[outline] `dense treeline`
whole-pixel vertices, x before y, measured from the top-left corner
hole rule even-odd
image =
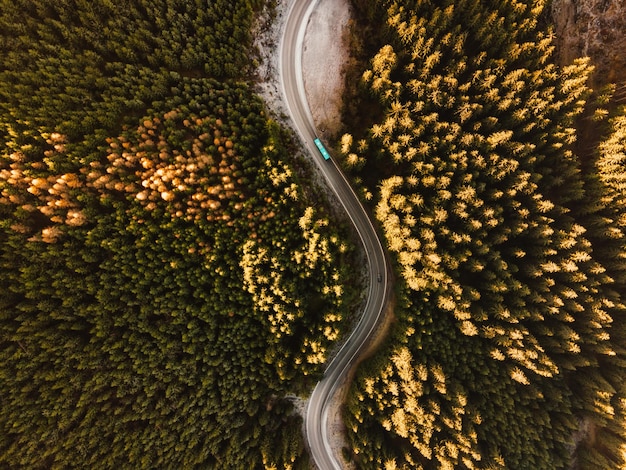
[[[329,347],[342,332],[342,320],[351,303],[346,285],[351,253],[341,229],[303,186],[307,172],[292,158],[289,137],[264,113],[263,106],[237,71],[246,67],[246,43],[253,7],[249,2],[125,2],[124,8],[107,1],[43,2],[3,2],[0,80],[0,386],[0,466],[32,468],[307,468],[300,421],[286,395],[303,390],[302,376],[318,377]]]
[[[140,117],[151,101],[163,95],[176,81],[178,75],[223,78],[239,77],[250,66],[245,45],[249,40],[253,9],[258,9],[262,2],[258,0],[237,1],[217,0],[209,5],[204,1],[175,1],[171,0],[114,2],[110,1],[64,0],[58,1],[21,0],[3,2],[0,20],[2,65],[0,69],[0,81],[13,84],[0,90],[0,105],[6,114],[35,126],[46,126],[55,123],[54,131],[73,136],[103,126],[115,126],[123,114],[134,112]]]
[[[585,85],[591,68],[582,59],[562,69],[554,65],[551,34],[540,25],[545,1],[414,1],[383,0],[371,6],[370,22],[380,14],[387,22],[378,37],[382,44],[362,78],[367,89],[382,105],[382,118],[371,126],[368,135],[345,135],[341,142],[346,164],[367,184],[372,174],[384,176],[364,190],[374,197],[375,214],[382,226],[400,278],[398,318],[385,349],[361,369],[351,393],[346,416],[354,461],[362,468],[545,468],[622,468],[626,466],[625,363],[624,207],[622,182],[625,172],[623,115],[615,117],[593,163],[584,165],[574,152],[576,119],[583,111],[589,91]]]

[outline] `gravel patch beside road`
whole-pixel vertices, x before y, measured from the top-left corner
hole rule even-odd
[[[340,114],[344,89],[345,66],[348,62],[349,56],[348,44],[346,40],[348,24],[351,17],[351,6],[349,0],[320,0],[312,14],[305,35],[303,55],[303,66],[304,80],[307,96],[313,117],[319,132],[322,137],[336,136],[341,127]]]

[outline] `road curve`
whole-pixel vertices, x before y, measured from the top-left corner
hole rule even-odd
[[[328,415],[331,402],[341,383],[378,325],[389,295],[388,266],[382,245],[367,213],[342,173],[333,161],[324,161],[312,141],[317,135],[306,97],[302,72],[302,48],[305,31],[310,15],[319,0],[294,0],[287,14],[279,48],[279,72],[284,98],[294,125],[315,161],[333,189],[355,227],[367,256],[369,279],[367,301],[361,317],[354,330],[326,369],[322,380],[317,384],[310,397],[305,417],[306,436],[314,462],[320,470],[338,470],[342,467],[331,449],[328,433]]]

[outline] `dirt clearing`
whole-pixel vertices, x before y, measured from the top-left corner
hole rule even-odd
[[[349,0],[320,0],[312,14],[305,35],[303,51],[303,68],[304,80],[307,97],[315,123],[320,134],[324,137],[336,136],[341,127],[340,114],[344,89],[345,68],[348,62],[349,56],[348,44],[346,40],[348,24],[351,17],[351,6]]]

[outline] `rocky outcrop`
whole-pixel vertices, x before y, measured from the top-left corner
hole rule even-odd
[[[609,83],[626,83],[626,0],[553,0],[551,12],[555,27],[557,51],[559,62],[563,64],[570,64],[575,57],[589,56],[596,69],[592,78],[592,87],[597,88]]]

